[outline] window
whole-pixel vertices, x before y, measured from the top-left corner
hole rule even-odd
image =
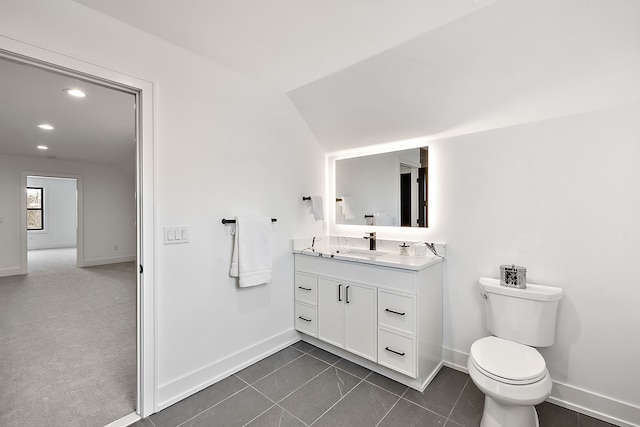
[[[44,202],[43,198],[44,194],[44,187],[27,187],[27,230],[44,230]]]

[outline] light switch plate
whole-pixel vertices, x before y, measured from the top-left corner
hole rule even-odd
[[[189,226],[164,226],[164,245],[177,244],[189,243]]]

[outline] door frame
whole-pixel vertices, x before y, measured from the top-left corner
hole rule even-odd
[[[401,198],[402,194],[400,189],[401,181],[401,171],[403,166],[411,169],[411,214],[410,227],[417,227],[418,213],[418,185],[417,187],[418,170],[420,167],[420,163],[410,160],[399,158],[396,165],[397,168],[396,173],[396,177],[397,181],[396,186],[398,190],[398,221],[397,225],[401,226],[402,202]]]
[[[130,93],[135,97],[136,107],[136,139],[137,167],[136,176],[137,256],[139,273],[137,277],[137,390],[136,413],[144,418],[158,411],[156,316],[157,310],[155,278],[156,274],[155,213],[154,209],[155,197],[154,122],[154,96],[155,86],[153,82],[29,44],[0,35],[0,57],[86,80],[105,86]]]
[[[84,193],[83,176],[72,174],[47,172],[25,171],[21,172],[20,188],[21,194],[20,247],[21,251],[20,256],[20,274],[28,274],[28,234],[26,220],[26,194],[27,180],[30,176],[34,177],[47,178],[45,177],[76,179],[76,185],[76,267],[84,267],[84,218],[83,201]]]

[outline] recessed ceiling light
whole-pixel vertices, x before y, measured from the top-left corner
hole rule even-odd
[[[69,95],[75,97],[82,98],[86,97],[86,94],[82,91],[79,89],[64,89],[64,93],[65,92]]]
[[[41,150],[46,150],[49,148],[46,146],[42,145],[38,145],[37,148]]]
[[[40,124],[36,127],[38,127],[45,130],[52,130],[55,128],[51,125],[47,124],[42,123],[44,124]]]

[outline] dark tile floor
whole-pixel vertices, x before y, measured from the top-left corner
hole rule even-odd
[[[306,426],[385,427],[414,426],[477,427],[480,422],[484,397],[465,373],[444,367],[422,394],[414,390],[307,343],[301,341],[177,403],[136,423],[130,427],[195,427],[199,426],[242,427],[302,427]],[[601,427],[609,424],[548,403],[537,406],[541,427]]]

